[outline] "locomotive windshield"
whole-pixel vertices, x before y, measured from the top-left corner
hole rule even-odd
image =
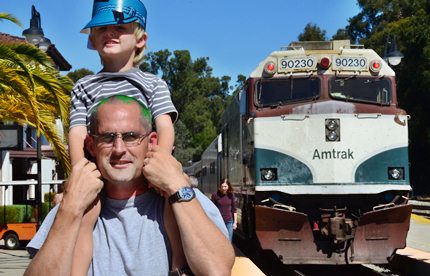
[[[275,106],[283,105],[292,102],[307,100],[311,100],[319,97],[321,88],[320,83],[320,79],[306,77],[308,78],[293,78],[271,79],[262,79],[256,82],[256,105],[260,107]]]
[[[372,103],[384,105],[389,105],[391,101],[392,96],[391,87],[391,83],[389,79],[379,78],[334,78],[330,79],[329,92],[332,98],[348,101],[352,101]]]

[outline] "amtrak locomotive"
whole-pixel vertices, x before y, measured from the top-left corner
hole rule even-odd
[[[223,121],[222,131],[203,154],[197,174],[200,181],[200,188],[208,195],[216,191],[221,178],[228,177],[233,185],[238,202],[238,223],[237,236],[254,242],[264,250],[272,250],[284,264],[331,264],[386,263],[398,248],[405,248],[412,207],[407,204],[410,193],[408,154],[408,114],[398,107],[395,74],[386,62],[374,51],[359,45],[351,45],[349,41],[329,41],[325,42],[295,42],[270,54],[251,74],[243,91],[236,96],[232,105],[227,108]]]

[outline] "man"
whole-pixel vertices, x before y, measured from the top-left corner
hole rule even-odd
[[[73,253],[83,215],[103,188],[102,204],[101,211],[93,231],[94,245],[93,259],[88,274],[101,275],[168,275],[170,258],[170,251],[164,226],[163,198],[148,187],[148,183],[157,190],[162,192],[171,203],[173,215],[176,220],[188,266],[195,275],[230,275],[234,259],[234,252],[228,240],[221,230],[222,221],[217,210],[202,193],[189,187],[189,181],[182,171],[181,165],[167,152],[156,146],[157,136],[151,129],[150,112],[134,99],[124,96],[115,96],[102,101],[91,114],[88,138],[86,144],[89,151],[95,158],[96,164],[84,159],[74,164],[61,204],[48,215],[35,238],[28,244],[28,250],[32,253],[40,248],[27,269],[26,275],[70,275],[73,258]]]

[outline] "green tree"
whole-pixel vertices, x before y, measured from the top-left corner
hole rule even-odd
[[[81,68],[74,71],[69,72],[67,75],[71,80],[75,83],[80,79],[85,76],[94,74],[94,72],[90,70],[85,68]]]
[[[70,169],[68,155],[64,142],[57,131],[55,120],[60,118],[65,129],[68,129],[69,100],[70,99],[69,92],[72,87],[72,83],[68,77],[61,76],[55,68],[54,64],[47,54],[33,45],[22,43],[17,44],[0,44],[0,121],[12,121],[21,124],[26,124],[38,129],[39,135],[43,134],[52,145],[55,152],[66,172]],[[6,13],[0,13],[0,19],[5,19],[20,24],[16,18]]]
[[[161,76],[166,82],[171,92],[172,99],[180,115],[180,122],[178,121],[175,126],[176,136],[176,142],[175,155],[183,164],[192,159],[192,156],[200,154],[209,145],[221,128],[221,117],[230,98],[232,88],[228,85],[231,79],[228,75],[220,78],[212,77],[212,69],[208,63],[209,59],[204,57],[193,60],[188,50],[177,50],[172,53],[168,49],[155,52],[151,52],[147,53],[144,63],[141,64],[140,68],[145,71]]]
[[[190,141],[191,137],[191,133],[190,132],[182,121],[179,119],[175,124],[175,144],[174,155],[178,160],[180,162],[183,164],[187,164],[187,163],[193,155],[195,153],[195,149],[189,146]]]
[[[233,91],[232,96],[234,96],[240,92],[240,91],[244,90],[247,77],[241,74],[237,76],[236,84],[233,88]]]
[[[348,30],[344,29],[338,29],[336,33],[332,36],[332,40],[351,40],[351,37],[349,35]]]
[[[351,18],[346,29],[353,39],[369,48],[373,48],[382,55],[384,54],[384,46],[388,37],[396,36],[399,49],[405,56],[399,66],[392,68],[396,71],[397,79],[397,91],[401,107],[405,109],[411,116],[409,123],[410,149],[410,161],[411,165],[410,172],[412,185],[416,194],[430,194],[430,189],[425,173],[430,163],[430,117],[427,112],[427,106],[430,101],[430,95],[429,91],[430,81],[430,2],[423,0],[410,1],[398,0],[388,0],[372,1],[358,0],[361,10],[358,15]]]
[[[303,33],[299,34],[298,39],[300,41],[325,41],[326,39],[326,32],[325,30],[321,30],[316,24],[308,23],[305,27]]]

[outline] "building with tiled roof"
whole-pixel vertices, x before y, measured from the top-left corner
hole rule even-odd
[[[62,55],[55,46],[55,44],[50,44],[46,52],[52,59],[54,62],[56,66],[59,71],[69,71],[72,67],[68,62]],[[0,32],[0,43],[6,44],[13,43],[23,43],[27,44],[28,43],[25,39],[24,37],[20,37]]]
[[[41,219],[41,202],[47,201],[41,196],[55,191],[56,184],[63,182],[64,177],[64,173],[58,163],[51,147],[44,137],[41,137],[39,145],[41,151],[37,151],[36,132],[34,128],[27,126],[5,124],[1,126],[3,132],[0,135],[0,205],[11,205],[22,204],[30,206],[39,206],[37,214],[32,219]],[[69,71],[72,67],[50,40],[44,37],[40,24],[40,15],[32,6],[32,19],[30,22],[30,28],[23,32],[26,38],[0,32],[0,44],[14,44],[18,43],[29,44],[27,34],[29,32],[39,34],[45,43],[42,49],[42,44],[36,43],[39,48],[45,51],[53,61],[58,71]],[[17,145],[9,145],[8,134],[11,140],[16,141]],[[36,14],[37,16],[38,21],[33,19]],[[39,23],[34,26],[34,22]]]

